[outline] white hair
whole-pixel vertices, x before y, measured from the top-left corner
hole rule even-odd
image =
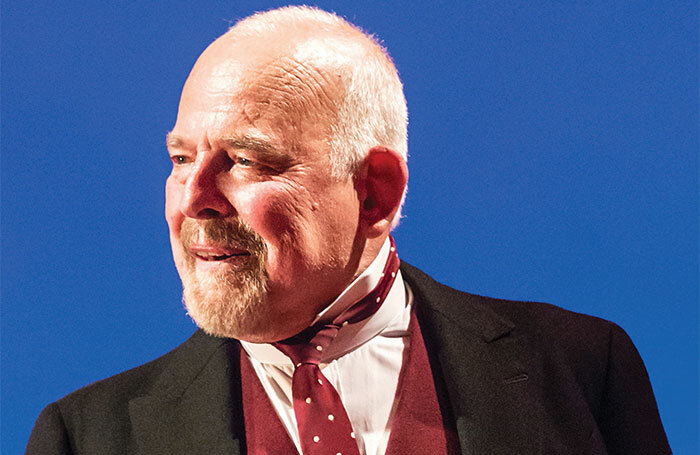
[[[403,87],[396,69],[388,53],[375,37],[367,33],[335,14],[308,6],[290,6],[263,12],[259,12],[240,21],[231,28],[230,32],[251,36],[258,36],[277,32],[280,28],[305,30],[307,34],[311,24],[315,35],[322,35],[320,57],[328,60],[329,54],[337,64],[337,69],[344,87],[344,95],[337,105],[337,122],[332,123],[329,143],[331,150],[331,173],[338,178],[351,178],[371,148],[377,146],[385,146],[394,150],[407,160],[407,110]],[[397,225],[401,217],[401,207],[392,221],[392,228]],[[335,41],[333,35],[349,38],[354,45],[349,48],[347,39]],[[319,53],[319,46],[312,47],[305,52]],[[401,206],[407,194],[404,190]],[[308,55],[312,58],[319,56]]]

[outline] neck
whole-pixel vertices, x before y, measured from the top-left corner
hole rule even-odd
[[[352,278],[354,280],[364,272],[372,263],[376,259],[380,252],[382,247],[387,240],[389,233],[385,234],[375,238],[367,238],[360,253],[355,272]]]

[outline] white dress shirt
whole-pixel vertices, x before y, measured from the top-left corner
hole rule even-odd
[[[374,315],[358,323],[343,326],[329,347],[324,349],[320,367],[323,374],[335,387],[345,407],[357,439],[361,454],[372,455],[383,455],[387,447],[395,406],[395,396],[405,352],[409,342],[408,327],[410,320],[411,295],[399,272],[384,302]],[[294,367],[290,359],[271,344],[261,344],[242,341],[243,346],[262,385],[276,412],[299,452],[301,451],[292,398],[292,378]],[[367,269],[350,284],[337,299],[319,314],[314,322],[331,320],[370,292],[378,284],[390,251],[390,243],[388,238],[377,256]]]

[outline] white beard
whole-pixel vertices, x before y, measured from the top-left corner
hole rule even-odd
[[[266,297],[265,276],[251,271],[229,270],[217,273],[207,272],[200,272],[188,267],[186,274],[182,277],[183,285],[183,301],[189,315],[199,327],[209,334],[220,337],[241,338],[258,333],[260,329],[267,326],[269,312],[266,307]]]
[[[241,339],[264,332],[269,326],[271,313],[267,307],[266,249],[262,240],[246,226],[241,223],[223,220],[210,220],[201,224],[192,220],[186,220],[183,224],[181,238],[185,252],[187,243],[194,237],[198,237],[202,228],[206,237],[212,237],[219,242],[223,241],[243,246],[251,253],[244,264],[222,264],[221,270],[215,271],[198,270],[195,258],[185,253],[184,267],[180,274],[183,285],[183,302],[189,315],[197,325],[207,333],[215,336]]]

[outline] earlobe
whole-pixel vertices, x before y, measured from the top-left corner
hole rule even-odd
[[[368,237],[374,237],[389,231],[394,216],[400,205],[408,176],[408,172],[405,160],[400,154],[386,147],[379,146],[371,148],[363,161],[356,182],[358,195],[361,199],[361,219],[366,228]]]

